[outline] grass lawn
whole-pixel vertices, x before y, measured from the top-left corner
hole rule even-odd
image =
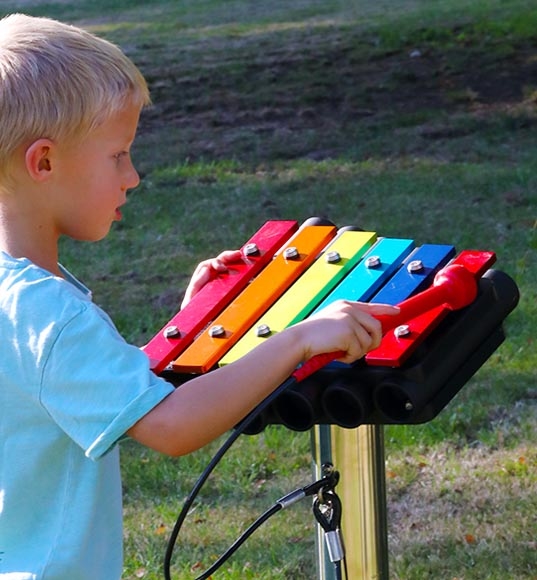
[[[146,342],[176,311],[190,274],[199,260],[241,244],[268,219],[304,219],[317,214],[339,225],[356,225],[388,237],[411,237],[418,243],[453,243],[458,249],[481,248],[497,252],[497,266],[515,279],[522,295],[519,306],[506,322],[507,340],[436,419],[422,426],[390,426],[385,428],[390,578],[405,580],[537,579],[537,402],[535,325],[537,321],[537,8],[532,0],[324,0],[270,1],[216,0],[76,0],[3,0],[0,14],[17,10],[76,23],[121,45],[147,77],[155,104],[144,113],[133,154],[143,181],[130,197],[125,216],[106,240],[92,246],[63,241],[63,262],[93,289],[95,300],[110,313],[123,334],[137,345]],[[311,481],[309,435],[271,426],[258,436],[241,438],[207,485],[188,519],[174,557],[174,578],[187,580],[201,573],[250,521],[286,492]],[[123,447],[125,506],[125,580],[161,578],[165,544],[186,494],[218,444],[181,459],[163,458],[128,441]],[[313,521],[309,505],[297,505],[262,528],[215,578],[312,580],[315,576]]]

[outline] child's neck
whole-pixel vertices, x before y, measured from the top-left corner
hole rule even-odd
[[[61,277],[61,272],[58,265],[58,253],[57,240],[52,237],[47,237],[38,224],[34,224],[16,212],[12,212],[6,204],[0,203],[0,249],[14,258],[26,258],[46,270]]]

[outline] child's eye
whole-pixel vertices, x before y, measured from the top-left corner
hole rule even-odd
[[[128,151],[123,151],[114,155],[114,158],[118,163],[122,158],[130,156]]]

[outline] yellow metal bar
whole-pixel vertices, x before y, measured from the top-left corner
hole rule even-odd
[[[240,295],[215,318],[209,329],[204,331],[172,364],[174,372],[191,373],[204,373],[211,369],[216,363],[241,337],[252,325],[314,261],[319,254],[336,234],[336,226],[312,225],[299,230],[276,256],[244,290]],[[210,331],[214,328],[218,328],[218,334],[214,337]]]
[[[229,364],[244,355],[266,339],[258,335],[257,330],[260,326],[267,326],[271,335],[305,318],[336,284],[354,267],[376,239],[375,232],[344,231],[327,247],[323,253],[312,265],[253,326],[221,360],[220,365]],[[330,261],[326,259],[329,252],[337,252],[340,261]]]

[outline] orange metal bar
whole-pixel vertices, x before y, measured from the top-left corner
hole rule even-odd
[[[335,226],[314,225],[301,229],[289,240],[278,254],[226,309],[211,323],[211,327],[203,332],[172,364],[172,370],[181,373],[204,373],[210,370],[216,363],[240,338],[253,324],[313,262],[318,255],[336,234],[337,230]]]
[[[341,231],[325,249],[322,254],[306,271],[254,324],[224,357],[219,362],[220,366],[233,362],[251,350],[266,339],[266,335],[260,335],[257,330],[261,325],[266,325],[272,334],[282,330],[307,316],[317,305],[348,273],[359,261],[376,239],[376,233],[359,231]],[[331,256],[337,256],[337,260],[332,260]]]
[[[227,272],[218,274],[195,295],[186,307],[175,315],[143,348],[150,360],[150,368],[157,373],[162,372],[194,339],[199,332],[231,301],[245,288],[252,278],[260,272],[265,265],[271,261],[274,255],[297,229],[299,225],[295,220],[267,221],[242,248],[243,259],[229,266]]]

